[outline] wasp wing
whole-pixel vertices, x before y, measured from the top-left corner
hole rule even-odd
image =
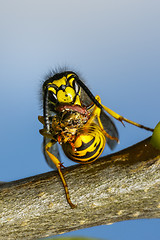
[[[101,111],[100,118],[105,131],[110,135],[113,137],[115,137],[119,139],[119,135],[116,127],[114,123],[113,122],[106,113],[102,110]],[[90,106],[88,105],[92,104],[92,100],[91,99],[88,95],[83,89],[81,86],[81,101],[83,106]],[[111,150],[113,150],[117,144],[117,141],[116,140],[112,140],[106,137],[106,139],[107,143]],[[97,124],[98,124],[98,121],[95,120]]]
[[[81,103],[83,107],[89,106],[92,102],[92,101],[88,96],[86,92],[82,89],[81,92]]]
[[[114,123],[113,122],[106,113],[102,110],[100,116],[101,121],[105,131],[110,135],[113,137],[115,137],[119,139],[119,135],[116,127]],[[117,144],[117,141],[116,140],[112,140],[106,137],[106,139],[107,143],[111,150],[113,150]]]
[[[43,140],[43,153],[46,161],[49,166],[53,169],[57,169],[55,165],[46,152],[45,149],[46,144],[51,141],[51,139],[46,137],[44,137]],[[58,146],[57,142],[55,140],[55,143],[49,148],[49,152],[51,152],[54,156],[60,160],[60,158]]]

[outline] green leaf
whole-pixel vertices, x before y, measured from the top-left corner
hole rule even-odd
[[[155,128],[150,142],[155,148],[160,150],[160,121],[156,126]]]

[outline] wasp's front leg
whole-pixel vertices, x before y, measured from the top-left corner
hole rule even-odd
[[[54,139],[55,140],[53,137],[53,134],[52,134],[45,128],[41,129],[39,131],[41,135],[50,139]],[[42,116],[38,116],[38,120],[44,125],[45,124],[44,119],[44,117]]]
[[[38,120],[44,125],[45,124],[44,119],[44,117],[42,116],[38,116]]]

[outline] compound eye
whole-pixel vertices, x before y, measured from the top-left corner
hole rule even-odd
[[[57,97],[55,93],[52,92],[54,91],[48,91],[48,97],[49,101],[53,103],[54,104],[58,103],[57,102]]]
[[[75,79],[72,84],[73,84],[73,88],[74,88],[76,94],[78,94],[80,90],[80,88]]]

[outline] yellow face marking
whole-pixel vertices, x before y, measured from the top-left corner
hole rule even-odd
[[[70,78],[69,81],[70,86],[74,87],[73,86],[73,82],[75,79],[75,75],[73,74],[68,74],[67,77],[67,79],[71,77],[72,76],[71,80]]]
[[[73,81],[76,79],[72,78],[69,80],[70,87],[71,85],[73,88]]]
[[[72,73],[67,75],[67,79],[72,76],[74,76],[74,74]]]
[[[55,88],[51,87],[49,87],[48,90],[54,92],[52,93],[56,94],[56,92]]]
[[[57,93],[57,96],[58,102],[63,103],[67,103],[65,102],[70,103],[74,100],[75,94],[75,93],[74,89],[70,87],[66,87],[65,91],[61,90],[60,89]]]
[[[62,78],[58,80],[55,80],[51,83],[54,84],[58,87],[60,87],[62,85],[66,85],[66,77],[62,77]]]

